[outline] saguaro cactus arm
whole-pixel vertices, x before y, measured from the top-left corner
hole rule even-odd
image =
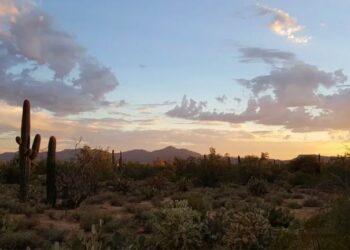
[[[41,137],[39,134],[37,134],[34,139],[32,146],[32,148],[31,152],[29,156],[30,159],[33,160],[37,157],[38,154],[40,149]]]

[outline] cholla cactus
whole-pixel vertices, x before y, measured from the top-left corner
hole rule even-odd
[[[153,227],[152,244],[155,249],[195,249],[199,247],[201,242],[201,233],[200,214],[188,206],[188,202],[184,200],[180,201],[170,201],[164,204],[163,208],[156,209],[151,212],[153,214],[152,229]]]
[[[230,249],[234,250],[249,249],[266,249],[266,246],[268,246],[270,239],[270,234],[271,227],[268,220],[264,215],[264,210],[254,207],[250,207],[245,211],[239,211],[233,214],[233,216],[225,233],[223,240],[224,244]]]

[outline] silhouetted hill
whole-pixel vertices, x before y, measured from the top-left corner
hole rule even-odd
[[[123,152],[123,161],[126,162],[130,161],[144,163],[151,163],[158,159],[167,161],[168,162],[172,162],[175,157],[185,159],[189,157],[201,157],[201,154],[185,149],[178,149],[174,147],[170,146],[159,150],[152,151],[148,151],[140,149],[132,150]],[[65,149],[65,150],[57,152],[57,156],[56,156],[58,160],[67,160],[73,158],[76,153],[74,149]],[[14,159],[15,153],[8,152],[6,153],[0,154],[0,161],[8,161]],[[38,159],[46,159],[46,152],[43,152],[38,155]],[[119,153],[116,153],[117,160],[119,157]]]

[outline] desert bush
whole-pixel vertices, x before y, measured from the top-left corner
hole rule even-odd
[[[315,155],[306,155],[302,156],[299,156],[293,160],[289,162],[289,169],[293,172],[301,171],[305,173],[311,174],[315,174],[320,173],[321,166],[317,156]]]
[[[193,184],[192,183],[190,179],[186,177],[182,177],[178,182],[177,180],[176,186],[178,191],[184,192],[189,191],[192,187]]]
[[[273,205],[275,206],[279,206],[282,205],[282,204],[284,200],[283,196],[276,194],[269,198],[269,202]]]
[[[309,198],[305,200],[304,199],[303,206],[306,207],[322,207],[322,202],[319,200],[315,198]]]
[[[293,220],[294,218],[290,211],[282,208],[270,207],[267,208],[268,217],[267,217],[272,227],[282,227],[287,228]]]
[[[18,223],[12,218],[6,215],[1,215],[0,220],[0,231],[1,233],[12,232],[16,231],[18,227]]]
[[[296,193],[292,194],[291,198],[296,199],[304,199],[305,196],[303,194],[299,193]]]
[[[299,172],[297,172],[295,173],[289,177],[289,182],[292,186],[296,186],[311,187],[315,186],[317,182],[317,178],[307,173]]]
[[[21,231],[32,230],[39,225],[39,221],[37,219],[33,218],[28,218],[27,217],[19,219],[16,221],[17,225],[17,230]]]
[[[297,202],[293,201],[288,203],[287,202],[287,207],[293,209],[301,209],[303,206]]]
[[[188,195],[186,199],[188,203],[188,206],[202,214],[206,214],[212,207],[212,201],[208,196],[199,194],[200,193],[190,193],[192,194]]]
[[[92,171],[95,175],[95,179],[100,181],[108,179],[113,178],[115,174],[115,170],[111,160],[111,156],[109,152],[105,150],[98,148],[93,149],[87,146],[82,147],[84,148],[80,148],[76,155],[75,162],[82,168],[88,171]]]
[[[134,181],[132,179],[122,178],[115,178],[112,183],[113,191],[121,192],[121,193],[125,194],[131,190],[134,186]]]
[[[0,208],[6,210],[10,213],[19,214],[25,214],[29,216],[37,212],[37,210],[36,206],[33,206],[27,203],[24,204],[15,199],[4,197],[3,196],[0,200]]]
[[[115,178],[115,172],[108,152],[101,149],[92,149],[86,146],[77,151],[76,157],[72,160],[57,164],[57,176],[56,180],[57,184],[58,197],[62,199],[65,206],[71,208],[77,207],[79,204],[89,196],[97,192],[99,181],[108,180]]]
[[[110,192],[104,192],[102,193],[97,194],[99,195],[92,196],[88,198],[84,201],[84,204],[88,204],[93,205],[102,204],[107,201],[113,199],[115,196],[116,195]]]
[[[89,196],[93,194],[97,191],[97,180],[95,177],[95,172],[90,168],[85,168],[73,161],[67,161],[57,167],[57,176],[56,180],[58,197],[62,199],[64,207],[72,208],[76,207]]]
[[[12,250],[25,249],[28,247],[35,249],[40,249],[40,246],[42,246],[42,241],[35,232],[31,231],[27,231],[25,232],[12,232],[4,233],[0,235],[0,249]]]
[[[164,171],[164,167],[161,167],[151,166],[147,164],[136,163],[128,162],[124,167],[121,173],[121,174],[124,178],[138,180],[142,180],[158,175],[162,172]]]
[[[266,249],[270,243],[271,239],[271,227],[267,218],[266,218],[263,210],[254,206],[251,206],[242,211],[235,211],[230,219],[229,227],[228,226],[224,235],[223,240],[224,245],[230,249]]]
[[[268,192],[267,187],[267,183],[266,181],[262,179],[258,179],[254,177],[253,177],[248,181],[247,186],[248,184],[248,189],[250,193],[256,196],[261,196],[267,193]]]
[[[80,228],[84,230],[84,231],[88,231],[90,230],[92,225],[94,224],[98,224],[101,219],[104,223],[105,223],[111,220],[111,215],[104,213],[94,209],[91,207],[84,207],[79,209],[79,222]]]
[[[124,199],[120,198],[122,197],[115,196],[113,197],[109,200],[110,205],[115,206],[122,206],[124,203]]]
[[[152,189],[159,190],[159,191],[164,189],[167,185],[168,184],[168,180],[162,176],[158,175],[156,176],[151,177],[146,180],[146,185],[152,188]]]
[[[292,224],[287,230],[280,231],[280,233],[276,236],[274,250],[285,249],[298,249],[302,250],[317,249],[348,249],[350,245],[350,202],[348,198],[337,201],[331,209],[324,211],[312,217],[303,224],[295,228]]]
[[[201,243],[201,231],[200,216],[198,212],[189,207],[187,201],[181,200],[183,201],[168,201],[160,208],[154,209],[150,212],[152,233],[150,241],[154,248],[152,249],[194,249],[199,247]]]
[[[41,227],[37,230],[39,235],[46,240],[47,240],[53,243],[54,242],[63,242],[65,238],[68,234],[69,232],[65,230],[55,228],[53,226],[49,228]]]
[[[0,164],[0,178],[4,183],[11,184],[19,183],[20,171],[19,167],[16,161],[14,159],[14,161],[3,163]]]
[[[230,221],[230,217],[227,209],[223,208],[219,208],[216,212],[209,214],[205,217],[203,219],[202,226],[203,224],[202,231],[202,238],[204,242],[208,245],[209,249],[215,249],[215,246],[220,246],[222,242],[223,237],[227,228],[228,228]]]

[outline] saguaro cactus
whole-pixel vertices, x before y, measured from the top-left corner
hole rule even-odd
[[[21,137],[17,136],[16,141],[19,145],[19,154],[20,176],[20,198],[22,201],[26,201],[28,197],[30,172],[31,161],[35,159],[37,156],[40,148],[40,144],[41,138],[39,134],[36,135],[33,142],[32,148],[30,148],[30,102],[26,99],[23,104],[23,108],[21,130]]]
[[[122,155],[122,151],[120,151],[119,162],[119,168],[122,168],[123,164]]]
[[[56,153],[56,138],[52,135],[49,140],[47,157],[47,161],[46,182],[46,186],[47,202],[53,206],[53,208],[56,204]]]
[[[114,168],[115,164],[115,153],[113,149],[112,151],[112,165]]]

